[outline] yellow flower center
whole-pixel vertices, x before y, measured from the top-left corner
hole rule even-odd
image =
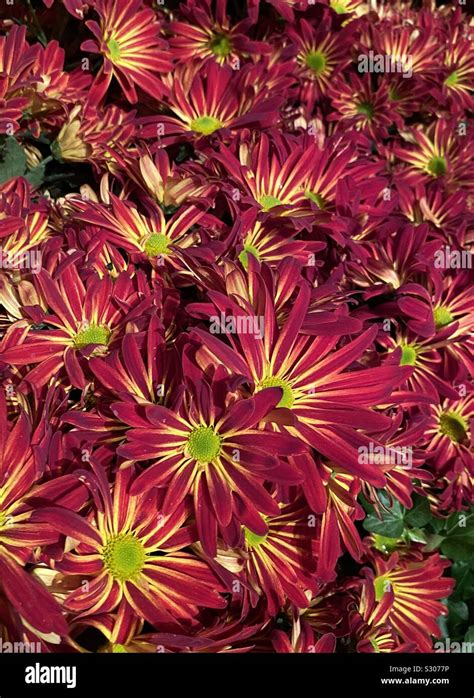
[[[401,98],[399,93],[395,87],[391,86],[390,86],[388,91],[389,97],[389,99],[393,101],[397,101]]]
[[[260,259],[258,250],[254,245],[244,243],[244,248],[239,255],[239,259],[245,269],[248,269],[249,255],[250,254],[258,260]]]
[[[111,38],[106,42],[107,44],[108,54],[111,61],[115,64],[120,59],[121,51],[119,43],[115,39]]]
[[[441,329],[449,324],[453,321],[453,317],[449,310],[442,306],[440,306],[434,309],[433,316],[436,328],[437,329]]]
[[[244,526],[244,534],[246,543],[248,547],[253,548],[258,546],[264,543],[268,536],[268,534],[261,536],[258,535],[249,529]]]
[[[429,161],[427,167],[428,171],[434,176],[437,177],[445,175],[447,170],[447,164],[445,158],[441,156],[433,156]]]
[[[192,431],[187,441],[186,449],[192,458],[201,463],[208,463],[214,460],[219,454],[221,450],[221,437],[216,433],[212,427],[201,426]]]
[[[149,257],[153,257],[169,253],[169,238],[165,234],[161,233],[154,233],[147,237],[144,243],[144,251]]]
[[[311,192],[309,189],[305,193],[306,196],[322,210],[325,210],[326,206],[326,203],[323,197],[319,194],[315,192]]]
[[[347,0],[330,0],[330,5],[333,10],[337,13],[339,14],[343,14],[348,12],[348,4],[349,4]]]
[[[375,111],[374,105],[369,102],[363,102],[358,104],[356,108],[357,113],[365,116],[369,121],[373,118]]]
[[[144,547],[133,533],[116,535],[108,541],[104,547],[102,554],[103,561],[105,566],[111,575],[117,580],[122,582],[132,580],[140,573],[144,566],[146,555]]]
[[[259,202],[263,210],[267,211],[277,206],[280,206],[284,203],[279,199],[272,195],[264,194],[259,198]]]
[[[231,51],[231,42],[226,36],[222,35],[217,35],[213,37],[210,43],[210,47],[212,52],[219,57],[224,57],[228,56]]]
[[[279,387],[283,389],[283,394],[276,407],[292,408],[295,399],[293,391],[289,382],[277,377],[270,376],[263,379],[256,387],[256,392],[257,392],[266,388]]]
[[[74,338],[74,346],[79,349],[81,349],[93,344],[107,346],[108,342],[109,342],[111,333],[108,327],[94,324],[90,324],[89,326],[79,331]]]
[[[459,73],[457,71],[453,71],[444,81],[444,84],[448,87],[455,87],[458,83],[460,79]]]
[[[415,366],[417,357],[417,352],[415,348],[411,345],[402,345],[401,347],[402,351],[402,355],[400,361],[400,366],[410,365],[411,366]]]
[[[327,61],[325,55],[320,51],[310,51],[306,56],[306,62],[307,66],[311,69],[313,73],[317,76],[321,75],[324,71],[326,67]]]
[[[216,118],[211,116],[204,115],[195,119],[191,121],[190,126],[191,130],[200,133],[204,135],[209,135],[221,128],[222,128],[223,124]]]
[[[447,412],[443,412],[439,418],[439,426],[441,433],[449,437],[452,442],[456,443],[460,443],[465,440],[467,429],[467,424],[463,417],[458,413],[451,411]]]

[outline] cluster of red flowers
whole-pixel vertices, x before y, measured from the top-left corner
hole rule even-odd
[[[429,652],[440,635],[456,580],[474,547],[470,513],[473,497],[473,359],[474,302],[471,245],[474,240],[474,24],[455,2],[438,8],[434,0],[237,0],[41,0],[26,2],[4,3],[0,43],[0,412],[0,640],[38,642],[43,652]]]

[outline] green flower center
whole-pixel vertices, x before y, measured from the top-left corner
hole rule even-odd
[[[144,250],[148,257],[153,257],[169,253],[169,238],[165,234],[161,233],[154,233],[147,237],[144,244]]]
[[[457,85],[459,81],[460,77],[457,71],[454,71],[445,79],[444,84],[448,87],[453,87]]]
[[[278,198],[268,194],[265,194],[259,198],[259,202],[263,210],[267,211],[277,206],[280,206],[284,203]]]
[[[436,328],[436,329],[440,329],[448,325],[453,321],[453,317],[448,309],[442,306],[440,306],[434,309],[433,316]]]
[[[337,13],[340,14],[344,14],[348,12],[347,7],[348,3],[343,0],[331,0],[330,3],[331,8]]]
[[[105,566],[111,575],[117,580],[122,582],[134,579],[140,573],[144,566],[146,555],[145,550],[141,542],[136,538],[133,533],[117,535],[108,541],[103,550],[102,555]]]
[[[114,643],[112,646],[112,653],[128,653],[128,652],[125,646],[121,644],[117,643]]]
[[[219,455],[221,448],[221,437],[214,431],[212,427],[201,426],[192,431],[188,439],[186,448],[191,457],[202,463],[208,463],[214,460]]]
[[[256,547],[265,542],[267,538],[268,534],[263,536],[258,535],[249,529],[244,526],[244,533],[245,539],[247,546],[251,548]]]
[[[114,39],[112,38],[107,41],[107,45],[109,56],[112,62],[116,62],[120,59],[121,51],[119,43]]]
[[[445,158],[441,156],[435,156],[429,160],[427,167],[428,170],[432,175],[437,177],[445,175],[447,170],[447,164]]]
[[[389,99],[393,101],[397,101],[401,98],[399,93],[395,87],[391,86],[390,85],[388,93],[389,95]]]
[[[400,366],[405,366],[407,365],[414,366],[416,362],[417,356],[417,351],[413,346],[409,345],[401,345],[402,353],[400,362]]]
[[[280,378],[271,376],[264,379],[257,387],[257,392],[266,388],[274,387],[278,387],[282,388],[283,392],[282,398],[281,398],[276,407],[292,408],[294,401],[294,395],[290,383]]]
[[[320,210],[325,210],[326,206],[326,203],[323,197],[319,194],[318,193],[307,190],[306,192],[306,196],[318,206]]]
[[[463,417],[459,414],[455,412],[443,412],[439,418],[439,424],[441,433],[449,437],[454,443],[461,443],[465,439],[467,431],[467,425]]]
[[[109,342],[111,333],[108,327],[100,325],[91,324],[77,333],[74,339],[74,346],[79,349],[82,349],[93,344],[107,346],[108,342]]]
[[[225,57],[229,55],[231,51],[231,42],[226,36],[222,35],[217,35],[211,40],[210,45],[211,51],[217,56],[221,57]]]
[[[313,72],[317,76],[321,75],[325,69],[327,62],[325,55],[320,51],[312,51],[306,55],[306,64]]]
[[[239,255],[239,259],[245,269],[248,269],[249,255],[250,254],[258,260],[260,259],[259,254],[257,248],[250,244],[244,244],[244,248]]]
[[[363,102],[359,104],[358,104],[356,108],[357,113],[364,115],[367,119],[371,120],[373,118],[375,111],[374,105],[369,102]]]
[[[223,125],[217,118],[210,116],[205,115],[191,121],[190,126],[193,131],[200,133],[204,135],[209,135],[222,127]]]

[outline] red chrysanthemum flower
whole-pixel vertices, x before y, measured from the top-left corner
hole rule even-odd
[[[47,523],[38,524],[31,519],[41,509],[41,505],[58,504],[65,506],[80,506],[84,501],[79,480],[74,475],[64,475],[40,484],[41,475],[34,456],[34,448],[39,445],[32,442],[32,425],[26,413],[22,409],[15,421],[8,421],[5,397],[0,395],[0,587],[7,600],[22,617],[25,623],[38,632],[67,635],[68,627],[59,606],[40,582],[24,569],[26,564],[35,560],[35,553],[40,547],[56,543],[60,534]]]
[[[142,0],[95,0],[94,7],[100,17],[100,23],[90,20],[85,23],[97,40],[87,40],[81,44],[81,50],[102,54],[104,58],[104,65],[98,78],[102,91],[106,90],[112,77],[116,77],[127,100],[132,103],[137,103],[137,86],[155,98],[159,97],[164,91],[158,75],[170,71],[172,67],[171,57],[160,34],[160,25],[153,10],[143,6]]]
[[[137,303],[139,296],[133,279],[125,271],[114,280],[108,275],[101,278],[96,274],[91,274],[84,284],[75,266],[73,258],[69,258],[61,270],[53,277],[44,269],[35,276],[36,293],[44,307],[32,306],[25,310],[31,321],[22,320],[11,326],[4,340],[8,347],[0,353],[0,362],[19,366],[37,365],[26,373],[25,380],[37,386],[42,386],[64,366],[71,384],[81,388],[85,386],[84,361],[94,354],[107,352],[109,346],[123,333],[126,323],[141,317],[141,307]],[[10,334],[19,340],[13,345],[8,342]],[[142,303],[142,308],[147,307],[149,300],[145,299]]]
[[[307,608],[308,600],[318,589],[315,575],[316,567],[314,548],[316,525],[310,510],[303,501],[296,500],[288,505],[281,505],[278,515],[265,517],[267,532],[261,536],[244,527],[241,543],[236,551],[225,547],[219,548],[216,559],[217,563],[235,573],[239,569],[239,574],[236,578],[241,579],[242,585],[249,588],[249,602],[254,607],[263,596],[270,615],[274,617],[284,605],[287,599],[298,608]]]
[[[219,154],[215,156],[224,169],[239,188],[236,196],[234,187],[229,187],[229,194],[235,205],[240,203],[250,205],[258,210],[264,218],[291,218],[293,224],[298,223],[298,219],[312,218],[305,185],[309,181],[312,170],[311,166],[316,156],[316,145],[306,147],[287,138],[273,136],[272,140],[263,132],[258,141],[249,146],[245,143],[240,146],[237,158],[229,148],[222,146]]]
[[[434,71],[438,70],[439,64],[438,58],[442,48],[434,32],[430,31],[433,27],[420,27],[415,31],[409,26],[398,26],[390,21],[383,21],[379,23],[371,24],[369,29],[370,39],[369,43],[375,54],[390,58],[391,64],[396,66],[402,72],[412,73],[425,76]]]
[[[139,151],[138,163],[134,153],[121,153],[124,165],[130,173],[130,177],[136,181],[155,201],[167,209],[187,203],[192,203],[196,200],[207,201],[213,197],[217,190],[217,183],[210,183],[199,169],[197,171],[185,166],[180,167],[171,161],[169,156],[164,148],[159,148],[153,156],[148,150]]]
[[[442,576],[449,562],[440,558],[437,554],[430,555],[421,561],[412,561],[399,558],[398,553],[393,553],[388,560],[378,556],[374,558],[374,572],[368,568],[364,568],[365,579],[363,583],[360,610],[362,616],[370,626],[377,627],[385,622],[406,642],[413,642],[421,651],[428,652],[432,650],[432,637],[440,637],[441,631],[436,621],[441,616],[447,614],[447,609],[440,601],[450,594],[454,584],[453,580]]]
[[[303,451],[305,446],[289,435],[273,433],[257,427],[274,409],[281,396],[281,390],[275,389],[263,390],[252,398],[232,400],[223,383],[226,374],[224,370],[218,372],[211,386],[201,378],[189,376],[188,389],[181,406],[175,413],[165,407],[151,405],[139,408],[123,403],[114,404],[114,411],[121,420],[133,427],[127,434],[128,443],[119,448],[119,453],[126,458],[135,461],[153,460],[152,464],[143,470],[131,488],[132,494],[143,493],[153,486],[166,487],[163,511],[165,515],[171,514],[187,495],[192,495],[199,537],[206,552],[213,556],[216,550],[216,537],[218,528],[226,541],[235,544],[240,524],[245,524],[255,535],[266,535],[267,526],[261,515],[278,514],[278,505],[264,487],[266,481],[277,483],[296,483],[302,480],[300,472],[284,462],[281,457]]]
[[[447,97],[451,113],[458,111],[462,114],[465,109],[472,110],[474,104],[472,94],[474,90],[474,65],[473,38],[463,20],[463,15],[459,6],[451,16],[451,20],[447,33],[447,40],[444,55],[442,81],[441,90],[435,90],[434,94],[437,98],[440,91],[442,99]]]
[[[98,171],[100,166],[105,166],[112,170],[117,169],[116,162],[117,158],[116,151],[119,146],[125,147],[132,137],[135,131],[134,113],[126,113],[114,104],[108,105],[103,110],[93,103],[97,93],[93,88],[89,95],[89,99],[83,104],[77,104],[70,112],[51,147],[52,155],[60,161],[76,163],[90,161]]]
[[[87,519],[61,508],[45,508],[34,516],[36,520],[46,522],[77,542],[74,548],[54,565],[65,575],[77,575],[91,580],[69,593],[64,602],[65,609],[84,615],[112,612],[124,598],[137,614],[152,623],[175,625],[177,621],[190,620],[198,613],[198,606],[223,609],[227,604],[217,591],[223,591],[207,564],[180,550],[194,541],[191,529],[183,525],[188,517],[185,506],[178,506],[172,515],[163,514],[162,503],[163,497],[156,489],[140,496],[130,497],[128,492],[133,473],[133,468],[117,472],[112,493],[98,465],[95,469],[94,487],[98,488],[103,509],[92,513]]]
[[[217,360],[234,373],[245,377],[256,395],[266,387],[280,387],[283,392],[278,406],[290,410],[296,421],[283,429],[298,437],[348,471],[376,484],[384,485],[385,481],[382,471],[374,466],[361,464],[358,447],[367,444],[369,438],[365,434],[386,428],[390,421],[386,416],[370,409],[376,404],[385,402],[402,377],[401,369],[397,367],[362,368],[353,372],[344,370],[356,361],[371,344],[376,333],[375,328],[368,330],[355,340],[336,350],[339,335],[315,337],[301,332],[309,304],[309,290],[303,285],[281,330],[270,298],[265,292],[263,305],[265,334],[261,339],[249,333],[226,334],[231,346],[227,345],[215,336],[198,329],[193,331],[203,344],[200,354],[202,366]],[[243,319],[255,316],[255,312],[248,304],[245,309],[220,293],[210,293],[216,309],[224,315],[242,319],[235,325],[242,327]],[[318,479],[317,472],[310,469],[306,476]]]
[[[12,135],[19,127],[19,122],[29,103],[28,97],[24,95],[24,90],[32,84],[31,70],[36,56],[37,46],[29,46],[26,40],[26,27],[14,24],[9,30],[7,36],[0,36],[0,133]]]
[[[262,262],[272,265],[276,264],[286,258],[291,258],[299,261],[304,265],[309,263],[315,253],[325,248],[325,243],[300,239],[296,231],[284,223],[279,224],[270,222],[265,224],[257,219],[258,214],[255,209],[250,209],[242,213],[236,224],[236,231],[239,241],[236,245],[236,253],[244,268],[248,268],[249,255]]]
[[[467,147],[469,136],[457,132],[457,124],[439,118],[425,130],[418,128],[404,134],[408,143],[412,144],[411,148],[395,146],[394,153],[398,158],[409,165],[409,169],[405,176],[409,184],[438,179],[445,181],[452,190],[454,186],[471,191],[473,187],[472,166],[472,157]]]
[[[12,260],[11,270],[15,270],[22,262],[22,255],[36,248],[50,236],[52,231],[49,226],[48,210],[44,203],[37,203],[32,201],[32,190],[28,182],[23,178],[15,178],[10,180],[8,184],[0,185],[0,219],[2,227],[2,252]],[[35,268],[36,273],[40,268]]]
[[[187,62],[199,58],[204,61],[213,60],[220,64],[229,64],[236,67],[240,67],[240,60],[252,56],[258,57],[270,51],[269,45],[261,41],[253,41],[249,38],[248,33],[252,23],[250,19],[245,19],[233,25],[226,12],[227,0],[217,0],[214,11],[212,5],[212,0],[198,0],[190,6],[181,5],[182,16],[188,21],[171,21],[167,27],[174,33],[169,42],[173,55],[180,62]]]
[[[258,66],[246,65],[238,72],[210,61],[198,71],[193,67],[186,67],[177,70],[165,81],[170,90],[166,101],[174,116],[162,115],[144,118],[139,121],[142,126],[141,136],[145,138],[159,138],[167,145],[182,140],[184,135],[196,138],[211,135],[223,129],[233,130],[246,127],[267,128],[276,122],[282,97],[263,94],[253,87],[257,76],[261,72]]]
[[[345,473],[340,473],[327,467],[321,467],[323,477],[325,477],[326,505],[322,518],[318,544],[318,561],[317,570],[318,578],[325,581],[333,581],[336,576],[335,569],[337,561],[342,553],[341,542],[355,560],[360,561],[363,552],[362,543],[354,521],[363,517],[363,513],[356,499],[360,486],[357,479]]]
[[[471,474],[474,475],[474,465],[472,457],[472,425],[474,418],[474,394],[469,394],[457,400],[446,400],[441,404],[430,407],[431,418],[426,430],[426,436],[430,439],[428,448],[428,452],[433,454],[442,469],[448,466],[452,459],[460,459]]]
[[[366,74],[362,78],[355,74],[349,75],[349,82],[340,77],[333,81],[328,91],[333,106],[337,113],[330,115],[329,120],[337,122],[336,128],[340,131],[349,125],[376,138],[388,136],[388,127],[394,124],[400,128],[402,124],[400,117],[390,103],[388,83],[382,80],[374,89],[370,72]]]
[[[212,261],[219,249],[219,243],[213,242],[211,236],[205,232],[205,226],[219,225],[218,221],[199,207],[191,205],[181,208],[167,221],[163,210],[151,201],[144,202],[147,212],[142,214],[130,202],[126,202],[110,193],[110,207],[91,201],[84,202],[78,199],[74,201],[74,208],[78,211],[77,218],[95,227],[96,231],[106,231],[104,238],[106,244],[125,249],[129,253],[144,256],[158,266],[163,266],[166,261],[175,267],[180,265],[180,250],[186,250],[195,257]]]
[[[474,183],[472,174],[473,22],[462,3],[348,0],[33,0],[8,2],[0,21],[0,327],[0,643],[37,643],[46,653],[413,653],[437,651],[438,626],[461,639],[470,627],[462,612],[469,603],[469,527],[473,513]]]
[[[303,89],[303,101],[309,101],[326,94],[329,87],[337,74],[351,62],[350,53],[352,27],[348,26],[340,31],[331,31],[332,17],[324,16],[318,23],[317,28],[311,23],[305,19],[301,19],[298,23],[288,28],[288,36],[297,49],[296,59],[298,63],[300,72],[304,80]]]

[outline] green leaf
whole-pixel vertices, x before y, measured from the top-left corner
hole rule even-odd
[[[447,617],[444,615],[439,617],[437,621],[443,638],[445,638],[449,637],[449,629],[447,621]]]
[[[451,560],[465,560],[471,557],[474,553],[474,545],[467,546],[465,541],[462,540],[461,537],[455,537],[444,540],[441,545],[441,553]]]
[[[0,159],[0,183],[5,182],[12,178],[21,176],[25,173],[26,167],[26,156],[22,148],[14,137],[9,136],[5,140],[1,150]]]
[[[439,548],[440,544],[444,541],[445,537],[437,534],[434,534],[427,537],[427,543],[424,549],[427,552],[431,552]]]
[[[464,637],[464,641],[472,643],[474,643],[474,627],[472,624],[468,629]]]
[[[40,163],[40,164],[33,168],[27,173],[26,178],[30,183],[33,187],[38,188],[43,182],[45,178],[45,172],[47,164],[51,161],[52,158],[48,157]]]
[[[404,511],[399,502],[395,499],[389,511],[381,510],[382,519],[378,518],[375,514],[369,514],[366,518],[363,523],[364,528],[369,532],[374,533],[390,538],[400,538],[404,530]]]
[[[440,534],[443,530],[445,526],[446,521],[447,520],[436,517],[433,516],[430,521],[430,525],[433,529],[435,533]]]
[[[468,607],[466,603],[462,601],[454,601],[450,599],[447,604],[449,613],[448,620],[450,627],[454,627],[459,624],[467,621],[469,617],[469,612]]]
[[[411,529],[407,529],[407,535],[410,540],[417,543],[427,543],[427,534],[420,528],[415,528]]]
[[[469,512],[462,511],[454,512],[445,522],[445,528],[448,533],[454,530],[461,528],[465,530],[470,530],[473,536],[474,534],[474,510]]]
[[[450,572],[451,576],[456,580],[456,585],[453,594],[456,598],[467,600],[474,598],[474,571],[472,567],[473,562],[461,561],[457,561],[453,563]]]
[[[432,518],[428,498],[418,496],[415,500],[413,508],[405,513],[405,519],[407,523],[416,528],[424,527]]]
[[[358,498],[359,501],[363,508],[367,515],[368,514],[372,514],[374,513],[374,509],[373,505],[369,502],[363,494],[360,494]]]
[[[444,555],[452,560],[470,560],[474,554],[474,514],[468,515],[457,512],[446,521],[446,533],[444,541],[441,544],[441,551]]]

